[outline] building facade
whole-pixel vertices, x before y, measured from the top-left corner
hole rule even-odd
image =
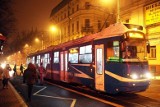
[[[54,44],[58,44],[60,39],[62,43],[71,40],[79,38],[84,36],[87,35],[98,32],[105,27],[109,25],[108,23],[115,23],[115,17],[114,15],[110,13],[111,12],[104,7],[101,7],[99,1],[95,0],[64,0],[52,10],[50,19],[53,24],[54,25],[55,25],[58,30],[59,31],[55,32],[54,39]]]
[[[56,26],[57,26],[58,30],[54,35],[54,44],[59,44],[61,39],[61,43],[65,42],[82,37],[86,35],[87,35],[98,32],[111,24],[116,22],[117,12],[117,8],[118,4],[115,4],[119,2],[120,9],[119,7],[120,13],[120,21],[124,23],[136,24],[144,26],[146,34],[151,46],[150,51],[149,55],[148,53],[148,58],[150,66],[150,70],[155,73],[160,74],[160,1],[158,0],[120,0],[117,2],[119,0],[113,0],[115,3],[114,2],[111,7],[111,5],[107,5],[103,6],[100,4],[99,0],[64,0],[52,10],[50,18],[51,22]]]

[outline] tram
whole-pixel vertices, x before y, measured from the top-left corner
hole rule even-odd
[[[0,32],[0,55],[3,49],[3,46],[6,39]]]
[[[47,71],[46,78],[51,80],[64,82],[67,83],[74,83],[95,89],[95,90],[113,94],[121,92],[136,92],[145,91],[149,87],[150,83],[150,73],[148,68],[147,53],[149,52],[150,48],[149,44],[147,40],[143,31],[143,27],[141,26],[129,24],[116,23],[116,24],[111,25],[100,32],[93,34],[71,41],[55,46],[50,47],[44,50],[33,53],[29,55],[27,59],[27,63],[31,62],[38,65],[42,62]]]

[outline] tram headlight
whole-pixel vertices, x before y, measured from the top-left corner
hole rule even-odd
[[[1,66],[3,69],[6,67],[6,63],[2,63]]]
[[[144,76],[146,77],[144,78],[151,79],[152,78],[152,74],[148,72],[147,73],[146,72]]]
[[[129,76],[133,79],[138,79],[138,75],[136,74],[132,74]]]

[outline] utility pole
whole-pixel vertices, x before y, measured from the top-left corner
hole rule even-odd
[[[120,0],[117,0],[117,23],[121,22],[120,21]]]

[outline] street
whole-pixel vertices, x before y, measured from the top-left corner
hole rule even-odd
[[[159,107],[160,103],[160,94],[158,94],[158,91],[160,87],[160,85],[158,85],[159,81],[157,80],[152,80],[149,88],[147,91],[138,93],[136,94],[130,93],[126,93],[114,95],[109,95],[104,93],[100,93],[92,90],[82,91],[78,89],[80,88],[70,88],[59,85],[49,82],[46,81],[45,85],[44,86],[36,85],[34,86],[33,91],[32,101],[27,103],[29,107],[76,107],[113,107],[139,107]],[[22,78],[21,76],[17,76],[11,80],[11,82],[18,92],[23,98],[26,102],[27,96],[27,85],[22,83]]]

